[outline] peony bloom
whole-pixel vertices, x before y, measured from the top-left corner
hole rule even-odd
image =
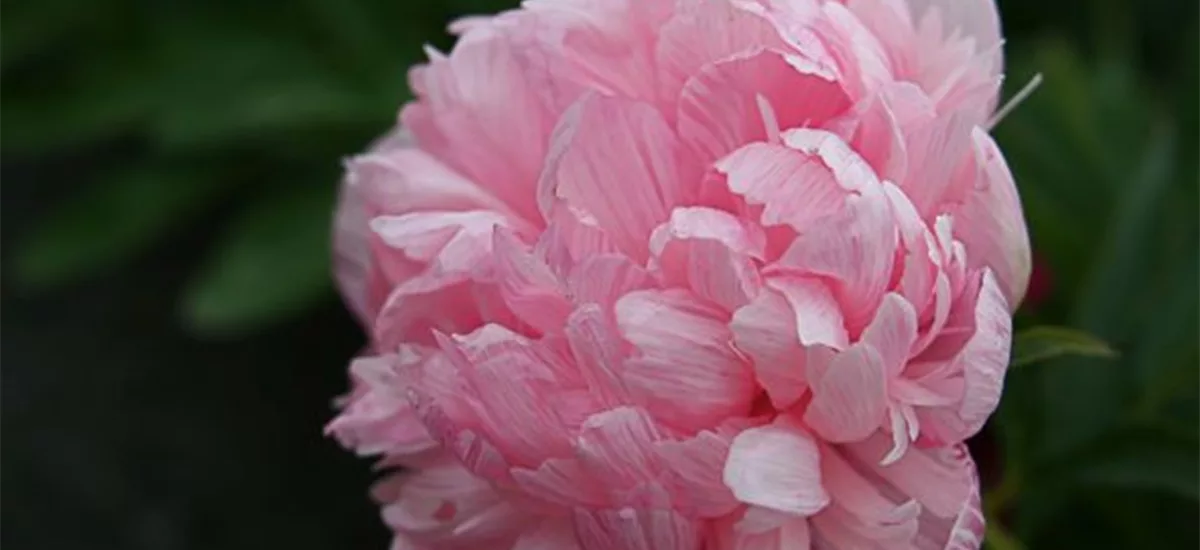
[[[401,469],[375,490],[398,549],[597,550],[978,548],[983,526],[976,473],[962,441],[978,431],[998,403],[1010,347],[1011,317],[1029,279],[1029,245],[1016,191],[1002,155],[986,131],[996,103],[1001,65],[998,18],[991,0],[528,0],[520,10],[454,23],[459,42],[448,56],[435,51],[409,75],[417,100],[403,107],[398,130],[349,164],[335,234],[337,276],[347,301],[371,332],[371,350],[351,365],[354,388],[329,431],[347,446]]]

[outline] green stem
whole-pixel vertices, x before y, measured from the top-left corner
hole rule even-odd
[[[1005,529],[999,522],[997,518],[989,517],[987,521],[985,536],[986,547],[992,550],[1024,550],[1022,543],[1012,534]]]

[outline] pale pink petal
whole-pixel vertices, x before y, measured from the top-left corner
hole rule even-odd
[[[650,101],[657,98],[654,48],[658,30],[672,14],[673,2],[654,1],[618,0],[599,3],[588,0],[527,0],[522,5],[540,18],[546,18],[562,36],[559,42],[551,44],[567,61],[554,72],[575,82],[606,94]]]
[[[986,51],[998,46],[1001,41],[1001,28],[995,0],[907,0],[915,21],[934,9],[939,11],[941,19],[947,31],[958,29],[964,36],[974,38],[976,51]],[[994,70],[1000,71],[999,63]]]
[[[334,435],[343,446],[354,449],[360,456],[388,453],[394,457],[416,455],[430,451],[437,445],[412,409],[407,397],[407,383],[397,371],[416,367],[428,354],[429,350],[416,346],[402,346],[398,354],[357,358],[350,366],[350,373],[355,382],[355,388],[341,414],[326,427],[326,433]]]
[[[1028,284],[1032,264],[1029,239],[1019,197],[1010,172],[1004,159],[992,138],[977,128],[973,134],[975,161],[980,168],[981,177],[976,187],[970,191],[964,204],[955,214],[956,236],[968,250],[968,262],[971,267],[989,267],[994,273],[1007,301],[1009,310],[1014,311],[1023,297]]]
[[[731,512],[738,506],[738,502],[723,481],[723,472],[733,438],[739,433],[753,424],[749,421],[740,419],[728,422],[711,430],[702,431],[689,438],[675,441],[660,441],[655,444],[656,452],[664,467],[670,473],[669,486],[675,496],[675,507],[684,512],[707,518],[722,516]]]
[[[402,123],[412,130],[421,146],[486,188],[526,219],[535,221],[537,212],[531,191],[535,185],[553,118],[541,106],[534,103],[535,95],[529,93],[510,48],[503,45],[476,43],[459,46],[452,57],[436,56],[420,74],[428,91],[421,102],[408,104],[401,112]],[[490,93],[478,94],[474,83],[484,83]]]
[[[688,288],[698,296],[717,304],[730,311],[742,306],[758,293],[762,285],[755,260],[764,257],[766,237],[759,227],[747,224],[725,212],[702,207],[688,207],[672,210],[671,219],[655,230],[650,239],[651,268],[658,270],[665,285]]]
[[[898,182],[923,218],[930,219],[944,203],[960,201],[966,190],[953,188],[955,171],[968,159],[973,121],[963,113],[953,112],[914,125],[906,130],[907,175]]]
[[[377,307],[384,291],[371,289],[373,265],[370,248],[370,233],[365,203],[359,190],[343,184],[334,216],[332,241],[333,255],[332,262],[334,278],[345,303],[362,323],[369,327],[372,318],[378,314]]]
[[[633,291],[651,288],[654,280],[644,268],[632,262],[628,257],[617,254],[598,254],[582,260],[571,271],[567,280],[567,287],[576,305],[597,304],[608,312],[621,297]]]
[[[352,159],[346,163],[348,185],[360,189],[370,208],[376,214],[401,214],[422,210],[464,211],[482,209],[510,213],[508,206],[483,188],[467,179],[424,151],[409,148],[374,151]]]
[[[864,97],[871,90],[877,89],[893,79],[893,69],[885,47],[874,33],[868,28],[844,6],[837,2],[823,2],[823,15],[815,21],[813,28],[835,60],[843,80],[854,97]]]
[[[581,99],[561,118],[553,136],[551,151],[541,178],[539,192],[543,213],[547,212],[555,199],[561,199],[576,208],[585,209],[624,252],[639,260],[647,258],[646,244],[653,229],[668,218],[671,210],[695,194],[695,186],[698,182],[698,166],[694,165],[661,115],[648,105],[592,94]]]
[[[561,278],[567,276],[574,266],[595,255],[619,253],[620,249],[612,241],[606,232],[596,224],[596,220],[585,212],[560,201],[553,206],[548,221],[548,227],[541,235],[535,245],[535,253],[543,257],[552,271]]]
[[[682,428],[711,426],[730,416],[748,413],[756,389],[751,369],[732,348],[725,314],[696,300],[685,292],[669,291],[640,291],[628,294],[617,302],[615,310],[617,324],[623,336],[639,351],[626,362],[622,377],[631,393],[663,422]]]
[[[888,403],[887,390],[886,367],[878,352],[872,346],[859,344],[838,353],[828,363],[821,361],[809,361],[808,366],[808,376],[813,399],[804,415],[804,420],[817,433],[827,440],[835,442],[846,442],[860,440],[868,436],[882,424]]]
[[[571,522],[564,519],[553,518],[544,520],[535,528],[527,531],[515,542],[511,550],[581,550]]]
[[[411,543],[435,546],[468,547],[500,540],[513,540],[533,519],[530,515],[507,503],[484,481],[474,476],[460,465],[446,463],[409,474],[399,474],[386,482],[394,487],[381,487],[376,492],[378,496],[388,496],[383,511],[384,521]]]
[[[646,509],[624,508],[613,510],[587,510],[576,507],[574,517],[576,531],[581,547],[585,550],[702,550],[704,542],[702,522],[687,518],[672,510],[666,509]]]
[[[755,49],[717,62],[706,67],[687,81],[680,98],[678,121],[680,137],[694,149],[702,161],[711,162],[748,143],[766,140],[771,131],[760,113],[763,103],[770,108],[774,119],[770,125],[782,129],[805,127],[819,127],[850,108],[850,100],[838,82],[832,69],[804,57],[780,51]],[[795,97],[804,97],[805,101],[794,101]]]
[[[613,505],[648,507],[670,507],[670,497],[666,487],[666,475],[654,445],[664,437],[655,422],[646,411],[631,407],[621,407],[592,415],[587,419],[575,444],[575,453],[584,469],[602,484]]]
[[[797,238],[779,261],[782,266],[807,274],[829,278],[835,283],[835,293],[843,307],[847,325],[853,333],[865,327],[882,298],[891,277],[898,241],[896,224],[891,216],[888,202],[880,187],[865,187],[859,195],[847,197],[844,206]]]
[[[768,286],[782,294],[790,307],[795,320],[797,336],[801,344],[805,347],[819,345],[835,349],[841,349],[847,346],[849,338],[841,309],[833,293],[825,283],[813,278],[789,276],[775,276],[767,281]]]
[[[940,518],[955,518],[976,483],[974,469],[964,447],[945,447],[930,449],[911,448],[897,461],[889,465],[880,465],[881,459],[893,445],[888,436],[877,434],[867,440],[847,445],[848,451],[870,471],[905,494],[916,500],[927,511]]]
[[[543,502],[559,507],[568,507],[579,506],[589,508],[601,508],[609,505],[610,496],[602,480],[593,477],[583,467],[580,461],[572,458],[550,458],[535,469],[514,468],[511,473],[516,485],[523,493]]]
[[[781,514],[782,518],[770,522],[766,525],[752,525],[751,516],[759,513],[765,509],[750,506],[746,511],[744,517],[736,520],[732,518],[718,522],[715,529],[715,550],[809,550],[811,543],[810,522],[808,518]]]
[[[879,355],[889,376],[897,376],[907,363],[917,336],[917,322],[916,313],[911,304],[898,294],[888,293],[883,299],[874,319],[863,332],[860,341],[872,347]]]
[[[1007,309],[1007,304],[991,272],[984,272],[981,283],[968,290],[978,289],[977,295],[960,298],[961,304],[955,304],[958,310],[951,313],[951,324],[969,323],[970,336],[955,357],[943,367],[947,373],[962,375],[961,392],[952,395],[962,395],[958,405],[917,411],[920,416],[929,418],[928,423],[941,440],[955,441],[964,439],[977,433],[998,405],[1011,350],[1012,321]],[[928,380],[936,375],[925,375]],[[967,319],[955,318],[968,315]]]
[[[622,344],[614,328],[609,326],[609,321],[601,308],[593,303],[579,308],[568,318],[564,330],[581,377],[588,388],[596,397],[600,403],[606,406],[616,406],[629,402],[628,390],[620,375],[624,358]]]
[[[766,391],[773,405],[780,410],[785,410],[800,399],[807,387],[804,364],[804,351],[801,346],[796,321],[797,316],[781,293],[772,289],[765,289],[751,302],[735,312],[729,326],[735,343],[740,350],[751,358],[757,380]]]
[[[771,425],[748,429],[737,436],[733,441],[723,475],[724,481],[739,501],[778,511],[803,516],[811,516],[829,504],[830,498],[821,481],[819,463],[819,449],[810,436],[791,421],[782,417]]]
[[[729,192],[742,198],[749,206],[762,208],[757,218],[764,226],[787,225],[799,232],[804,231],[817,220],[839,207],[848,194],[848,187],[853,182],[839,182],[821,161],[783,145],[756,143],[741,148],[716,163],[716,169],[725,176]]]
[[[508,308],[521,320],[543,333],[551,332],[561,328],[571,310],[571,304],[566,298],[561,284],[545,263],[534,256],[507,230],[497,229],[494,233],[493,248],[496,265],[496,278],[500,293]]]
[[[951,526],[949,538],[943,550],[978,550],[983,544],[986,528],[986,521],[982,507],[978,477],[975,475],[970,490]],[[929,522],[928,531],[938,532],[941,526],[933,522]],[[969,467],[973,475],[975,467],[972,463]]]

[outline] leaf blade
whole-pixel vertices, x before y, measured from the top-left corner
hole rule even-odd
[[[1117,352],[1102,340],[1082,331],[1064,327],[1050,326],[1037,326],[1018,333],[1014,338],[1012,359],[1010,361],[1010,367],[1020,367],[1043,361],[1066,356],[1077,356],[1110,359],[1118,357]]]

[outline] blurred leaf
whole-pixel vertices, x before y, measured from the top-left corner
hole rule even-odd
[[[183,300],[183,314],[188,327],[202,334],[220,335],[243,332],[299,312],[315,301],[330,294],[329,253],[328,235],[334,199],[334,185],[329,185],[295,188],[278,188],[249,205],[232,224],[212,255],[186,290]]]
[[[41,0],[33,2],[9,2],[5,4],[5,12],[0,28],[0,62],[5,67],[47,50],[81,32],[111,11],[111,5],[80,0]]]
[[[224,181],[171,165],[145,165],[86,187],[81,194],[70,198],[56,211],[52,212],[20,247],[16,257],[16,276],[21,283],[36,286],[52,285],[87,276],[125,260],[196,214],[217,197],[224,186]]]
[[[1194,500],[1200,500],[1200,439],[1195,432],[1180,432],[1153,426],[1136,426],[1119,432],[1077,454],[1069,461],[1064,461],[1060,470],[1061,475],[1069,475],[1082,484],[1134,490],[1146,490],[1173,494]]]
[[[1164,258],[1155,252],[1157,228],[1168,219],[1160,214],[1169,203],[1167,192],[1173,179],[1174,131],[1164,122],[1133,159],[1136,167],[1127,181],[1120,181],[1112,212],[1102,226],[1092,226],[1091,231],[1103,237],[1097,244],[1087,271],[1077,285],[1079,289],[1068,323],[1120,347],[1125,347],[1140,324],[1157,321],[1155,313],[1141,308],[1154,289],[1145,283],[1155,279],[1157,272],[1171,268],[1163,262],[1178,261],[1186,258]],[[1115,423],[1125,408],[1141,389],[1132,383],[1138,368],[1125,362],[1115,368],[1101,368],[1086,359],[1068,358],[1054,369],[1045,369],[1042,395],[1045,411],[1042,421],[1041,449],[1049,456],[1057,455],[1098,436]],[[1135,96],[1127,101],[1140,101]]]
[[[316,47],[290,32],[263,33],[259,28],[241,22],[176,19],[170,25],[161,51],[157,102],[149,131],[158,142],[173,149],[224,147],[270,137],[300,134],[313,138],[332,127],[372,126],[391,118],[402,97],[406,84],[401,70],[389,75],[389,67],[372,65],[379,76],[362,81],[320,56]],[[419,51],[415,45],[406,55],[415,56]],[[211,40],[219,32],[219,40]]]
[[[114,47],[85,58],[75,57],[60,63],[50,62],[27,74],[19,74],[13,80],[6,80],[2,101],[4,116],[0,119],[6,151],[24,153],[51,150],[118,137],[135,131],[151,110],[155,100],[152,67],[141,46],[129,45],[122,48]]]
[[[1064,327],[1040,326],[1021,331],[1014,336],[1011,367],[1019,367],[1050,359],[1071,355],[1105,358],[1114,358],[1118,354],[1103,341],[1084,332]]]

